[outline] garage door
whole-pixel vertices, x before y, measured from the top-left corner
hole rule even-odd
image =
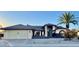
[[[6,31],[4,34],[4,39],[31,39],[32,37],[32,31],[28,30],[9,30],[11,31]]]

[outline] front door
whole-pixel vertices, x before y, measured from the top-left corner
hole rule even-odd
[[[48,31],[48,37],[52,37],[52,30],[50,28]]]

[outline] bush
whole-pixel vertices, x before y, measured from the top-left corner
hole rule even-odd
[[[66,31],[65,34],[65,40],[72,40],[73,37],[74,39],[77,35],[75,31]]]

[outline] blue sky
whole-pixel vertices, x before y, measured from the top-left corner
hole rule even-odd
[[[34,25],[43,25],[48,23],[57,24],[58,24],[58,20],[59,16],[61,16],[63,12],[64,14],[64,11],[0,11],[0,24],[4,26],[9,26],[18,24],[22,24],[27,25],[27,24]],[[70,13],[72,13],[77,17],[79,17],[79,12],[77,11],[73,11]],[[69,27],[74,28],[78,28],[78,26],[75,26],[71,24],[71,26]],[[65,25],[60,25],[63,26]],[[79,20],[78,18],[77,20]]]

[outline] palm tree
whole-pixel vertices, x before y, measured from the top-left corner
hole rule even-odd
[[[66,12],[61,15],[63,16],[60,16],[59,20],[59,24],[57,25],[61,24],[65,24],[67,26],[65,27],[69,29],[70,25],[70,23],[71,23],[75,25],[78,24],[77,20],[75,20],[75,16],[69,12]]]
[[[75,16],[71,13],[70,12],[66,12],[61,15],[63,16],[60,16],[59,20],[59,24],[65,24],[67,29],[68,29],[69,29],[70,25],[70,23],[74,24],[74,25],[78,24],[77,20],[75,20]],[[66,39],[65,40],[71,40],[71,37],[70,32],[71,31],[67,30],[65,37],[66,35]],[[69,39],[67,39],[67,38],[68,38]]]

